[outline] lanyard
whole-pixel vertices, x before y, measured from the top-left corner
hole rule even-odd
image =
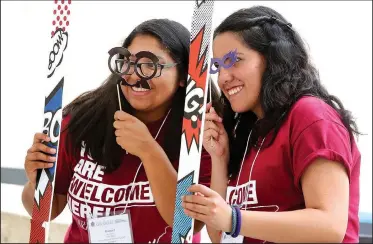
[[[131,184],[132,185],[131,188],[129,195],[130,196],[134,189],[134,184],[137,177],[140,169],[143,164],[142,161],[137,169],[136,173],[133,180]],[[163,127],[164,124],[168,117],[171,110],[172,109],[170,109],[167,114],[162,123],[154,139],[156,140],[160,132]],[[84,197],[84,202],[89,210],[87,201],[88,199]],[[128,206],[129,201],[127,201],[125,208],[123,212],[124,213],[125,213]],[[89,212],[90,217],[93,218],[92,214],[93,213]],[[90,180],[90,176],[89,175],[88,180]],[[97,167],[97,163],[95,163],[96,165]]]
[[[240,168],[239,174],[237,180],[235,189],[235,193],[237,193],[237,188],[239,181],[242,169],[247,152],[248,147],[252,131],[253,130],[251,130],[248,137],[244,153],[241,163]],[[257,152],[255,157],[251,166],[249,177],[249,179],[248,183],[250,184],[252,173],[253,168],[255,164],[257,158],[264,142],[265,138],[266,137],[264,137]],[[245,200],[242,203],[246,202],[248,198],[248,193],[247,196]],[[240,208],[242,205],[241,203],[241,205]],[[246,206],[245,209],[246,211]]]

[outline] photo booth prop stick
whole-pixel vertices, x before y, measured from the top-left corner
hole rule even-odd
[[[192,243],[194,224],[194,220],[185,214],[181,204],[181,197],[185,195],[192,194],[187,189],[193,184],[198,183],[202,146],[202,134],[205,116],[206,99],[205,88],[208,84],[208,64],[210,60],[209,55],[209,51],[211,36],[211,26],[214,1],[195,1],[195,6],[192,21],[191,38],[189,60],[189,65],[184,112],[180,153],[179,162],[175,206],[174,219],[172,237],[172,243]]]
[[[71,4],[71,0],[67,1],[61,0],[62,1],[55,0],[51,9],[51,14],[53,18],[51,35],[50,40],[50,45],[46,46],[47,49],[44,54],[48,54],[48,59],[45,86],[47,93],[45,97],[44,112],[44,120],[43,133],[47,134],[52,139],[48,142],[43,142],[46,146],[56,149],[56,154],[50,155],[56,157],[53,168],[37,169],[37,174],[32,213],[30,234],[29,239],[29,243],[47,243],[48,241],[50,219],[54,194],[55,174],[55,170],[57,166],[62,114],[62,103],[64,84],[66,72],[66,54],[68,46],[68,42],[69,36],[67,30],[69,23]]]

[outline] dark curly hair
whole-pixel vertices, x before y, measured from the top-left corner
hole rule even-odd
[[[239,124],[227,98],[222,93],[221,100],[224,107],[223,112],[224,127],[228,133],[230,148],[230,160],[228,170],[228,174],[236,178],[246,145],[246,141],[250,131],[252,131],[249,147],[258,147],[258,139],[270,134],[270,140],[262,146],[266,147],[272,144],[292,105],[303,96],[308,95],[320,98],[337,111],[340,115],[344,125],[348,130],[352,138],[354,133],[359,134],[357,126],[349,111],[345,109],[341,102],[336,96],[330,95],[320,81],[318,71],[310,62],[309,56],[300,35],[295,31],[285,18],[273,9],[262,6],[255,6],[250,8],[238,10],[225,19],[214,31],[214,39],[217,35],[227,32],[232,32],[238,35],[247,46],[260,53],[265,57],[267,65],[262,78],[262,85],[260,93],[260,102],[264,112],[264,118],[258,120],[255,114],[251,111],[245,112],[238,115]]]

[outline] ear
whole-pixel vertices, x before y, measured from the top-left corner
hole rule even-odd
[[[180,87],[185,87],[186,85],[186,84],[185,80],[181,80],[179,84]]]

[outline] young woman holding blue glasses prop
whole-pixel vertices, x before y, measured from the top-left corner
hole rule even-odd
[[[200,194],[184,196],[183,205],[186,214],[205,223],[212,242],[247,243],[281,242],[288,243],[344,242],[355,243],[359,242],[359,194],[360,154],[354,136],[359,134],[355,121],[337,97],[330,95],[321,83],[317,71],[311,63],[308,54],[300,36],[290,24],[276,11],[267,7],[259,6],[237,11],[225,19],[215,30],[213,44],[212,73],[218,73],[218,84],[221,89],[221,100],[224,107],[222,117],[217,114],[210,104],[207,108],[203,147],[209,152],[212,159],[211,189],[201,185],[190,186],[189,192]]]

